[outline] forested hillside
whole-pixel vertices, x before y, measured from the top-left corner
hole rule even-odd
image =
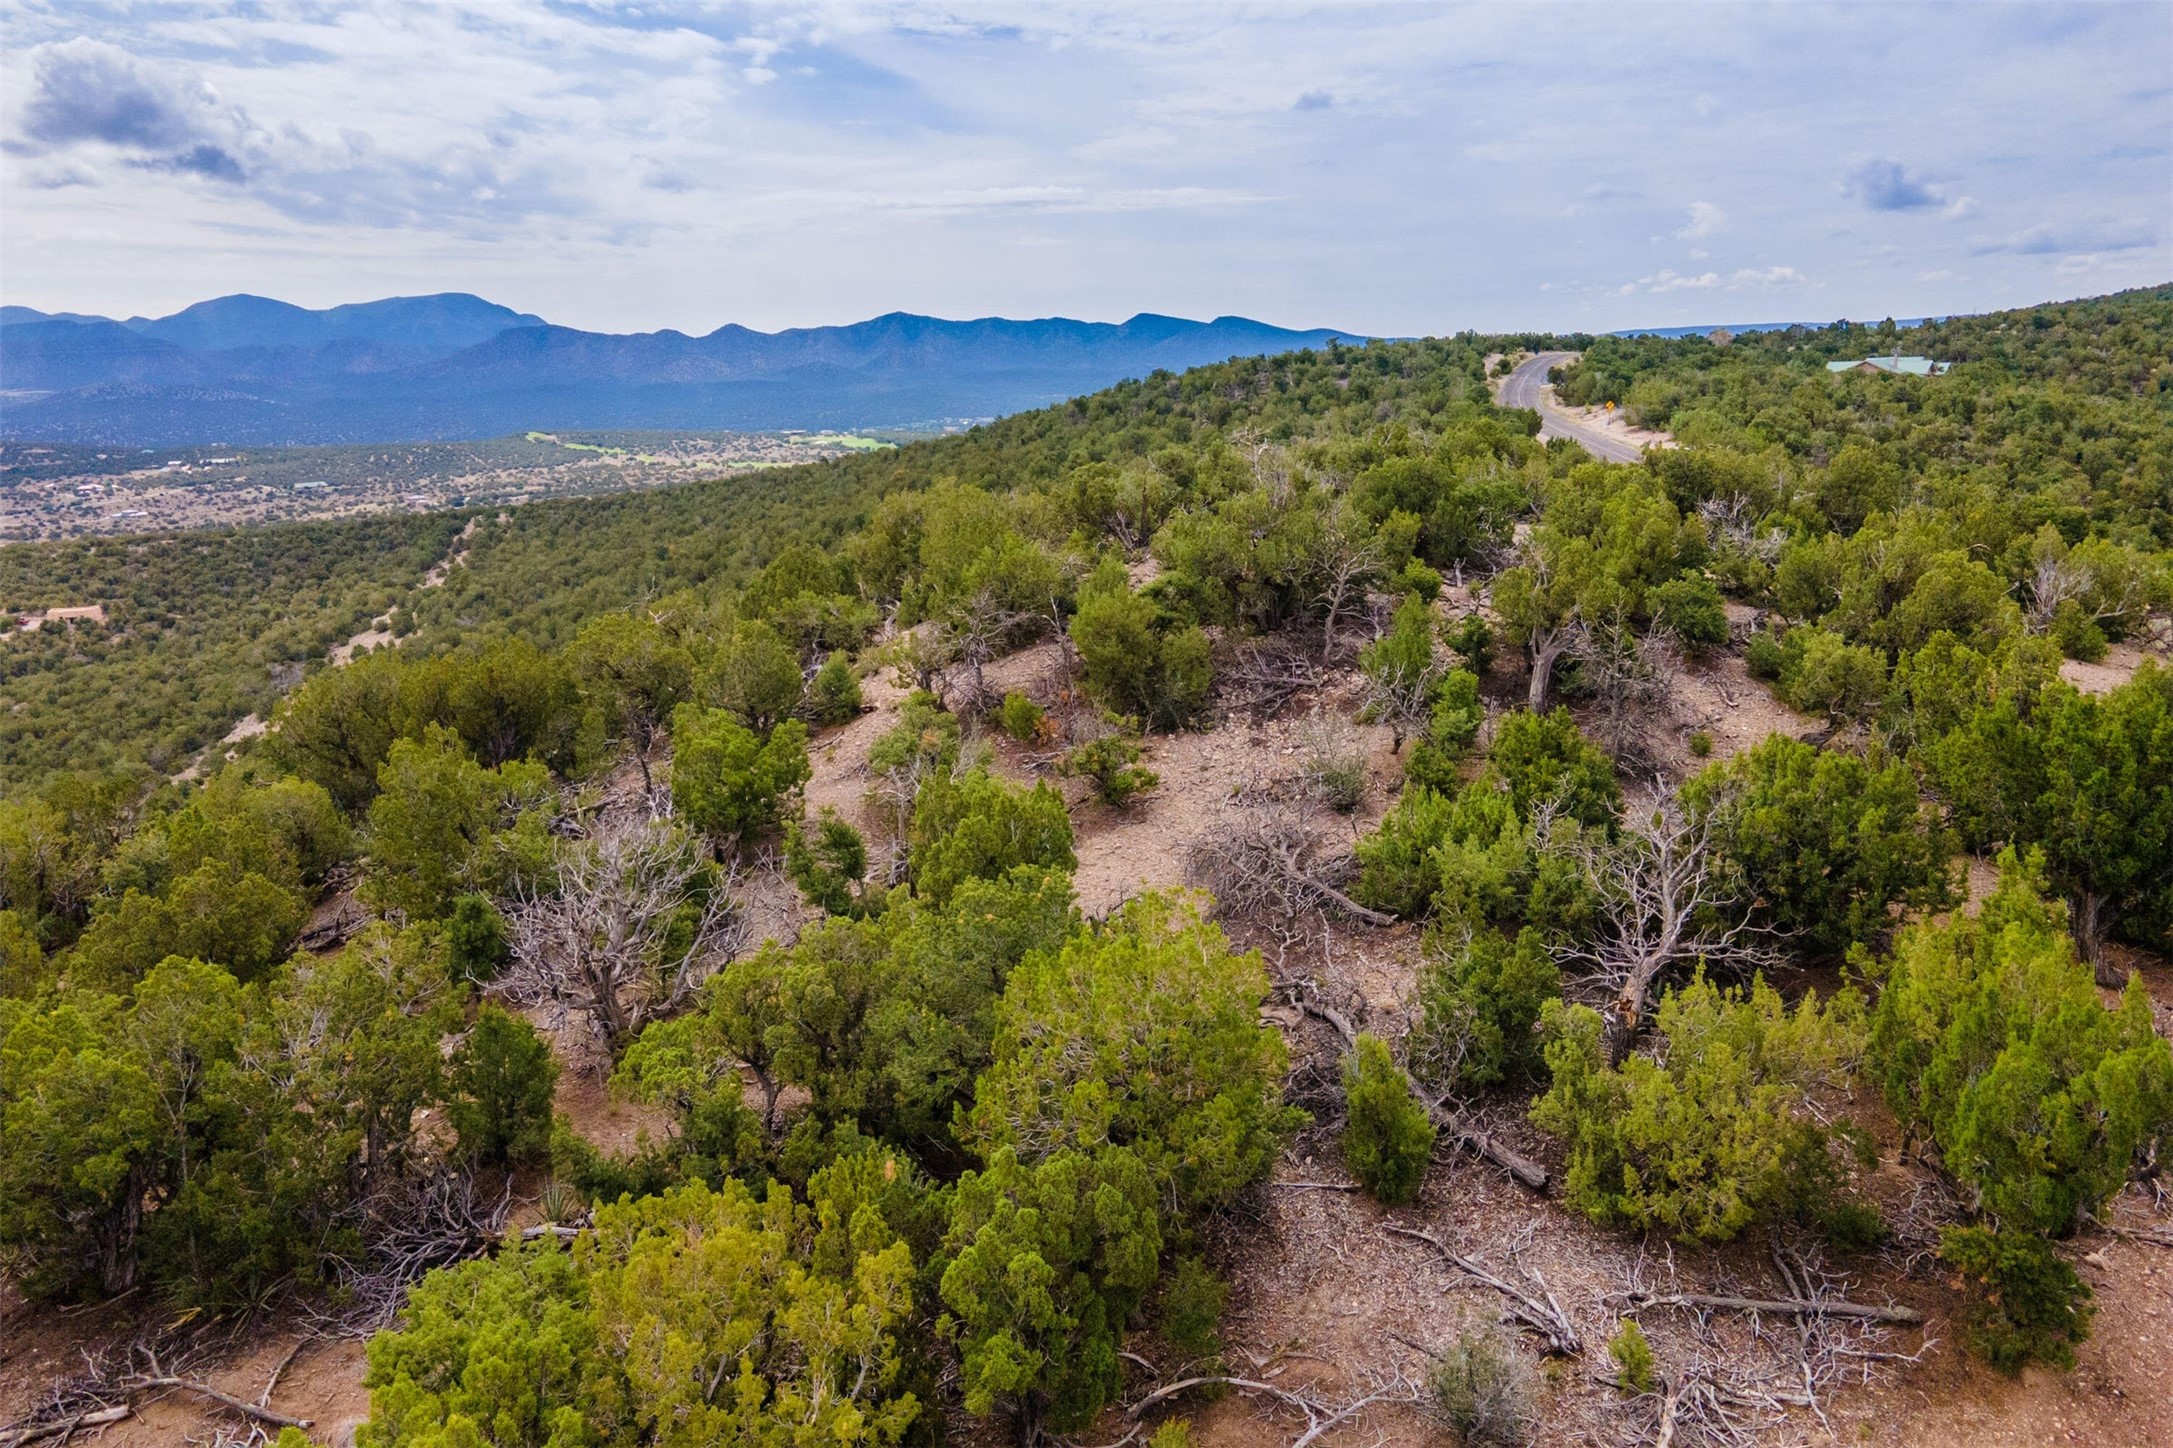
[[[1822,1431],[1946,1441],[1945,1404],[2032,1365],[2143,1385],[2167,1364],[2147,1340],[2170,1222],[2159,1168],[2173,1125],[2173,672],[2164,665],[2173,583],[2173,288],[1924,328],[1590,343],[1562,395],[1618,403],[1675,438],[1634,467],[1599,463],[1490,400],[1489,371],[1556,338],[1476,336],[1290,354],[1156,376],[960,435],[760,477],[472,515],[0,551],[9,606],[107,602],[109,617],[10,636],[0,829],[0,1258],[40,1343],[110,1342],[49,1393],[0,1377],[8,1414],[39,1430],[94,1411],[153,1432],[158,1384],[208,1387],[288,1448],[345,1415],[362,1445],[1277,1441],[1743,1442]],[[235,1344],[278,1332],[346,1386],[259,1394]],[[2153,1400],[2032,1377],[2042,1402],[2116,1433],[2156,1420]],[[1898,346],[1958,361],[1937,379],[1832,375],[1825,361]],[[182,781],[167,777],[251,709],[271,725]],[[334,666],[324,650],[384,609],[388,645]]]

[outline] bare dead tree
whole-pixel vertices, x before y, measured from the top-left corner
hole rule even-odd
[[[1398,1365],[1385,1374],[1366,1374],[1365,1391],[1340,1403],[1330,1402],[1305,1389],[1278,1386],[1264,1381],[1228,1375],[1206,1375],[1186,1378],[1155,1389],[1126,1409],[1124,1417],[1135,1422],[1149,1409],[1198,1387],[1227,1387],[1245,1395],[1266,1397],[1303,1415],[1307,1426],[1291,1444],[1289,1448],[1307,1448],[1319,1438],[1377,1403],[1417,1403],[1424,1400],[1424,1385],[1411,1380]]]
[[[1380,576],[1384,559],[1377,532],[1356,517],[1347,499],[1338,499],[1323,510],[1319,528],[1313,536],[1308,563],[1314,601],[1323,611],[1322,661],[1332,661],[1337,654],[1337,625],[1347,612],[1364,601],[1368,584]]]
[[[1594,692],[1604,722],[1603,735],[1609,752],[1631,764],[1650,764],[1649,744],[1672,714],[1673,686],[1681,670],[1681,653],[1674,635],[1663,628],[1640,634],[1619,614],[1598,622],[1578,618],[1570,628],[1569,655],[1577,660],[1580,680]]]
[[[1889,1364],[1919,1362],[1936,1344],[1928,1339],[1912,1354],[1885,1349],[1885,1335],[1897,1327],[1921,1326],[1921,1316],[1903,1308],[1850,1302],[1844,1295],[1849,1281],[1773,1238],[1772,1260],[1788,1296],[1762,1299],[1736,1293],[1684,1291],[1669,1257],[1665,1286],[1648,1286],[1642,1257],[1633,1269],[1628,1290],[1611,1296],[1610,1303],[1627,1313],[1666,1307],[1679,1315],[1688,1337],[1668,1343],[1657,1391],[1646,1396],[1655,1442],[1703,1443],[1738,1448],[1767,1441],[1791,1410],[1809,1410],[1830,1433],[1823,1406],[1835,1388],[1849,1382],[1869,1383]]]
[[[1655,789],[1639,804],[1625,812],[1618,840],[1608,841],[1596,833],[1580,835],[1571,846],[1600,897],[1600,928],[1592,937],[1556,948],[1556,958],[1565,968],[1583,970],[1590,982],[1611,993],[1607,1042],[1610,1061],[1617,1065],[1626,1057],[1663,978],[1671,968],[1699,959],[1714,967],[1745,969],[1779,963],[1779,956],[1765,936],[1751,927],[1748,905],[1739,901],[1737,888],[1714,847],[1713,832],[1720,810],[1690,812],[1673,793]]]
[[[1316,823],[1309,799],[1296,801],[1268,798],[1230,806],[1220,826],[1204,833],[1190,848],[1190,868],[1195,881],[1210,891],[1223,912],[1237,917],[1263,919],[1291,927],[1308,915],[1330,911],[1374,925],[1393,925],[1393,917],[1360,905],[1336,886],[1345,859],[1332,859],[1327,855],[1328,834]]]
[[[1705,524],[1708,537],[1718,549],[1751,557],[1770,565],[1777,562],[1787,537],[1786,531],[1780,528],[1758,529],[1759,513],[1752,500],[1744,494],[1734,493],[1703,500],[1696,510]]]
[[[993,586],[985,585],[949,610],[943,624],[957,660],[966,670],[965,696],[957,706],[968,712],[980,712],[992,704],[985,682],[984,667],[1019,642],[1022,626],[1040,621],[1039,611],[1016,609],[1004,601]]]
[[[561,850],[556,893],[524,892],[508,917],[515,961],[497,988],[509,1001],[524,1005],[548,1004],[586,1013],[607,1047],[615,1049],[652,1020],[681,1008],[712,972],[735,955],[742,944],[743,921],[728,880],[701,893],[691,927],[678,945],[666,944],[708,861],[703,844],[668,821],[601,821],[593,835]]]

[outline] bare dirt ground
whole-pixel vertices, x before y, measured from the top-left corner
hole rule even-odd
[[[2149,649],[2134,643],[2124,642],[2109,646],[2103,659],[2092,662],[2071,659],[2063,660],[2060,670],[2061,677],[2085,694],[2108,694],[2132,679],[2146,658],[2155,658],[2162,666],[2168,661],[2164,649]]]

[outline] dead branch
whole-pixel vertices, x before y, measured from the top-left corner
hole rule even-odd
[[[312,1420],[291,1417],[251,1403],[198,1381],[171,1376],[133,1378],[127,1385],[132,1392],[165,1389],[185,1392],[216,1403],[243,1416],[276,1428],[294,1427],[304,1429],[312,1427]]]
[[[104,1426],[127,1419],[134,1411],[132,1405],[124,1403],[96,1410],[80,1410],[68,1417],[43,1424],[0,1431],[0,1448],[24,1448],[52,1437],[58,1437],[64,1442],[79,1430]]]
[[[1330,1405],[1304,1393],[1291,1391],[1258,1380],[1222,1375],[1204,1375],[1185,1379],[1153,1391],[1125,1410],[1126,1419],[1135,1421],[1148,1409],[1194,1387],[1227,1386],[1242,1392],[1263,1394],[1299,1411],[1307,1418],[1307,1429],[1291,1443],[1290,1448],[1307,1448],[1320,1437],[1374,1404],[1385,1401],[1419,1402],[1424,1389],[1405,1376],[1399,1366],[1385,1378],[1376,1377],[1370,1391],[1339,1405]]]
[[[1516,1285],[1486,1268],[1481,1262],[1458,1253],[1433,1234],[1391,1223],[1383,1225],[1385,1231],[1431,1245],[1450,1264],[1509,1300],[1508,1316],[1541,1338],[1549,1355],[1576,1357],[1583,1351],[1576,1329],[1552,1291],[1537,1271],[1518,1264],[1516,1270],[1532,1284],[1529,1288]]]
[[[1233,811],[1227,828],[1212,830],[1192,845],[1190,865],[1195,879],[1213,894],[1223,912],[1239,917],[1265,917],[1290,922],[1314,912],[1330,910],[1375,926],[1393,926],[1395,918],[1360,905],[1330,882],[1330,865],[1320,857],[1326,840],[1305,806],[1272,801],[1267,804]]]
[[[1917,1326],[1925,1321],[1923,1314],[1907,1307],[1857,1303],[1828,1298],[1814,1299],[1761,1299],[1722,1294],[1637,1292],[1624,1295],[1623,1300],[1631,1307],[1675,1307],[1693,1310],[1714,1309],[1808,1317],[1832,1317]]]
[[[1236,651],[1231,666],[1218,672],[1218,685],[1229,705],[1259,721],[1275,716],[1295,695],[1315,689],[1322,679],[1317,663],[1294,643],[1280,636],[1244,642]]]

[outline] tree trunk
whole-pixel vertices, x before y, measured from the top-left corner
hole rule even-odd
[[[1535,639],[1532,649],[1532,666],[1528,694],[1528,707],[1534,714],[1543,713],[1550,686],[1552,669],[1566,645],[1561,638],[1558,630],[1549,634],[1544,645]]]
[[[2106,989],[2120,990],[2125,988],[2129,971],[2108,957],[2105,948],[2107,925],[2103,897],[2094,891],[2084,890],[2077,896],[2073,913],[2073,931],[2080,957],[2092,966],[2096,984]]]

